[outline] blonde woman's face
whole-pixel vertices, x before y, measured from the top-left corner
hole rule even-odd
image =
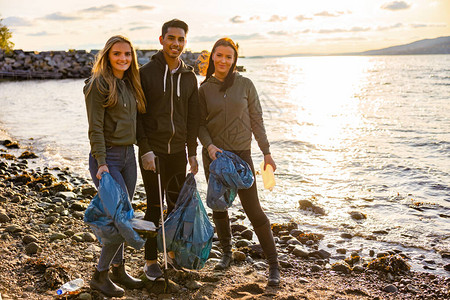
[[[124,72],[130,67],[132,59],[132,52],[131,47],[128,43],[124,42],[116,42],[111,48],[108,55],[109,61],[113,71],[114,76],[118,78],[123,78]]]

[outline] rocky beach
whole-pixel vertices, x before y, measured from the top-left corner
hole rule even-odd
[[[98,50],[91,50],[91,51],[71,49],[67,51],[41,51],[43,52],[31,51],[15,50],[8,52],[0,50],[0,78],[25,79],[52,79],[75,78],[85,78],[89,77],[94,60]],[[158,50],[137,50],[138,63],[142,65],[148,62],[153,54]],[[187,51],[182,54],[182,58],[188,65],[195,66],[200,53]]]
[[[260,245],[256,241],[252,229],[242,225],[245,218],[244,212],[237,211],[232,214],[232,225],[234,245],[233,262],[231,268],[225,271],[214,271],[213,266],[220,256],[220,249],[215,237],[210,257],[205,267],[198,271],[182,271],[168,270],[171,285],[164,294],[164,282],[147,282],[143,290],[127,290],[123,299],[333,299],[450,299],[450,278],[423,272],[417,272],[411,269],[408,256],[396,249],[373,249],[367,257],[354,249],[341,248],[338,243],[319,247],[319,243],[325,236],[307,230],[298,223],[273,224],[272,228],[279,252],[282,280],[280,288],[266,287],[267,268]],[[68,169],[42,167],[32,162],[37,156],[32,150],[21,146],[20,141],[0,140],[0,259],[0,289],[1,299],[56,299],[56,291],[63,283],[76,278],[82,278],[86,284],[78,292],[62,299],[104,299],[102,295],[87,288],[100,253],[100,245],[83,220],[84,211],[96,192],[88,179],[75,175]],[[125,256],[127,260],[126,267],[131,274],[142,277],[143,251],[127,247]],[[136,214],[145,210],[145,195],[139,194],[141,202],[133,202]],[[306,201],[300,203],[300,209],[308,209],[320,215],[320,209]],[[331,249],[342,255],[342,259],[331,264]],[[450,259],[450,252],[440,252],[443,259]],[[354,213],[352,219],[364,218],[363,214]],[[442,267],[450,273],[450,263]],[[343,239],[346,233],[342,232]]]

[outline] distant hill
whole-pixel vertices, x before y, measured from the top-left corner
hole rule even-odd
[[[371,50],[363,52],[355,53],[353,54],[362,55],[406,55],[429,54],[450,54],[450,36],[449,36],[432,39],[426,39],[413,42],[408,44],[395,46],[376,50]]]

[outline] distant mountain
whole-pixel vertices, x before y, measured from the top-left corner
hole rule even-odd
[[[353,54],[362,55],[406,55],[429,54],[450,54],[450,36],[449,36],[432,39],[427,39],[416,41],[412,43],[408,44],[390,47],[376,50],[371,50],[363,52],[355,53]]]

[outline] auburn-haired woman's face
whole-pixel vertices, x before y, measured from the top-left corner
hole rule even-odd
[[[113,45],[109,51],[108,58],[114,74],[117,78],[122,78],[125,71],[130,67],[132,59],[132,52],[130,44],[123,42],[118,42]]]
[[[227,75],[234,61],[235,57],[234,49],[232,47],[228,46],[220,46],[216,47],[212,56],[212,59],[214,63],[215,71],[216,76],[223,78]]]

